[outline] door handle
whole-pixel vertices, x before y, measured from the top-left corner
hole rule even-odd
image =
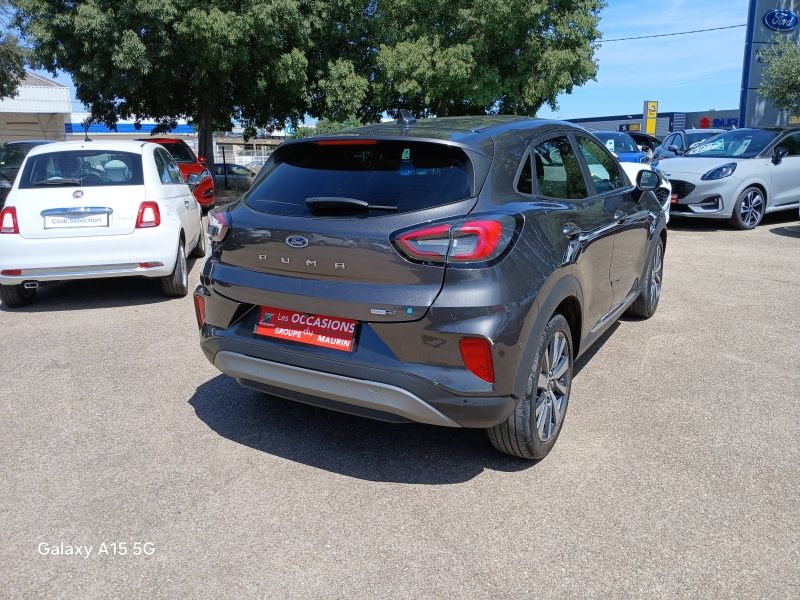
[[[627,215],[624,212],[620,211],[615,211],[613,216],[614,220],[618,223],[621,223],[625,221]]]
[[[572,239],[580,235],[582,232],[581,228],[573,223],[566,223],[563,228],[563,233],[568,239]]]

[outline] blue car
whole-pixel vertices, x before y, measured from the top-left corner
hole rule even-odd
[[[645,164],[649,162],[649,156],[641,151],[635,142],[627,133],[619,132],[594,132],[593,135],[601,141],[607,149],[617,155],[618,159],[622,162],[629,162]]]

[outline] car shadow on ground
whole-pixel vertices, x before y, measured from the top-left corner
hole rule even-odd
[[[34,313],[83,310],[155,304],[172,300],[163,293],[159,279],[141,277],[118,277],[65,281],[43,284],[37,291],[35,300],[31,305],[19,308],[10,308],[0,302],[0,311],[13,313],[18,312]],[[187,259],[187,266],[190,272],[203,259]],[[196,279],[190,275],[190,292]]]
[[[257,450],[320,469],[368,481],[434,485],[455,484],[467,481],[487,470],[514,472],[528,469],[539,462],[507,456],[492,448],[483,429],[450,428],[413,424],[393,424],[345,414],[279,398],[247,389],[228,376],[220,375],[197,388],[189,402],[200,419],[222,437]],[[619,326],[615,323],[603,337],[574,364],[576,376]]]
[[[671,216],[668,226],[668,230],[683,231],[707,232],[726,231],[737,231],[727,220],[721,219],[712,219],[690,218],[675,216]],[[785,223],[792,223],[798,221],[798,213],[796,208],[768,214],[764,216],[758,228],[773,225]],[[770,232],[777,233],[773,228]]]
[[[800,225],[793,226],[789,226],[775,227],[768,230],[773,234],[785,237],[800,238]]]

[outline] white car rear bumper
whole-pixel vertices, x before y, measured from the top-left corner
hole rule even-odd
[[[66,280],[126,276],[162,277],[170,274],[174,268],[177,255],[178,231],[169,227],[137,230],[131,234],[115,236],[58,238],[52,239],[27,239],[11,234],[0,234],[0,283],[8,285],[29,281]],[[12,275],[4,272],[17,270],[21,273]]]

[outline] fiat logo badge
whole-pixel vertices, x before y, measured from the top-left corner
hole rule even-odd
[[[79,199],[83,197],[84,196],[84,192],[81,190],[77,190],[73,192],[72,195],[74,198]]]
[[[291,247],[296,248],[303,248],[307,246],[309,242],[306,238],[298,235],[294,235],[286,238],[285,243]]]

